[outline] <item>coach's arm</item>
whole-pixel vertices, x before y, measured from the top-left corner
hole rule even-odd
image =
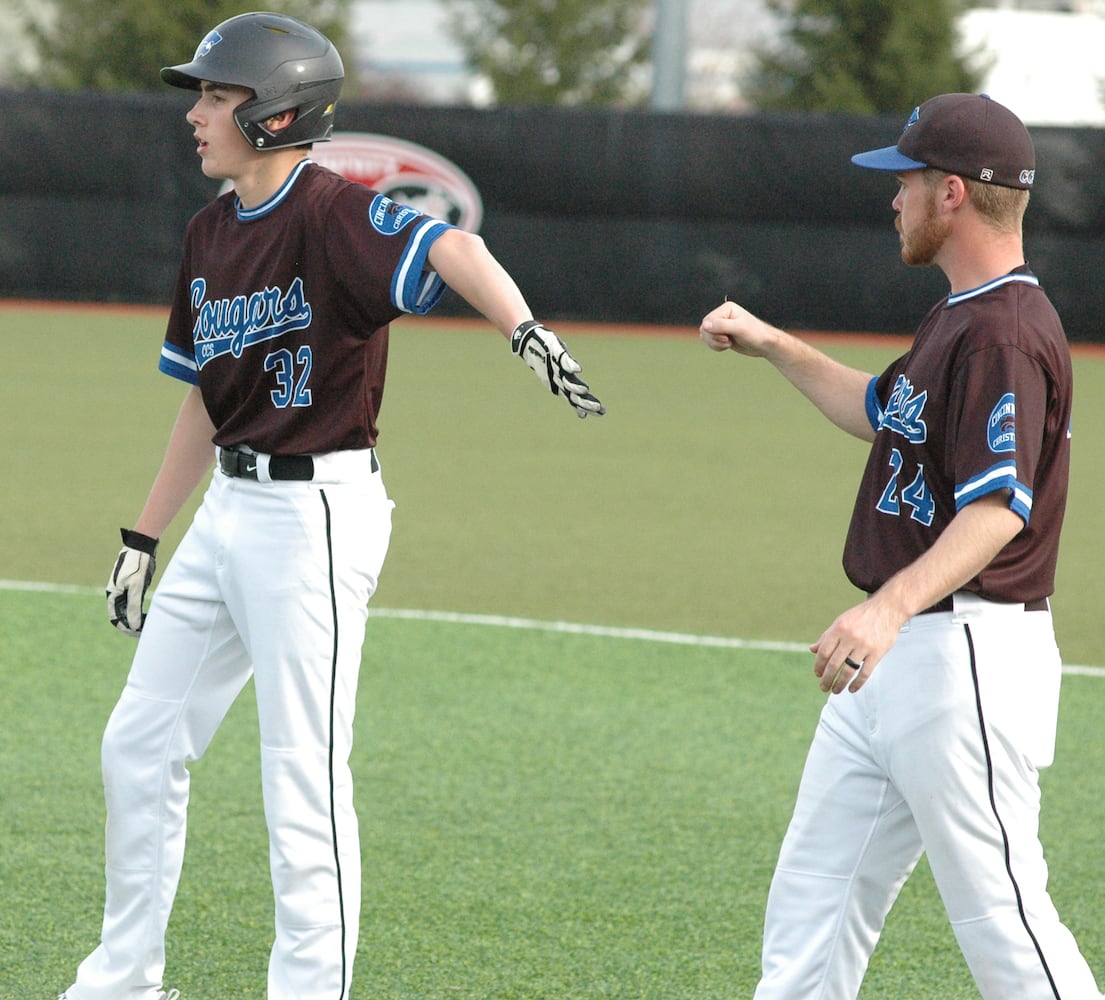
[[[870,442],[874,440],[874,432],[866,411],[866,394],[872,375],[839,363],[798,338],[765,322],[734,302],[726,301],[703,319],[700,329],[701,339],[714,351],[732,350],[742,355],[765,358],[834,424],[857,438]]]

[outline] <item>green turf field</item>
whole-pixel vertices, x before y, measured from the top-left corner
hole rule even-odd
[[[355,759],[364,846],[364,918],[353,996],[383,1000],[742,997],[755,983],[763,899],[821,698],[802,647],[855,596],[839,570],[839,554],[864,449],[831,429],[764,364],[705,351],[694,336],[627,338],[599,330],[564,333],[610,413],[579,422],[487,331],[411,321],[396,325],[379,452],[396,508],[393,542],[366,642]],[[97,745],[134,647],[107,626],[98,590],[155,471],[182,389],[156,371],[161,317],[61,311],[0,311],[6,517],[0,520],[0,579],[72,584],[72,591],[0,589],[0,677],[7,705],[0,741],[0,999],[54,998],[97,938],[102,889],[102,808]],[[188,1000],[261,1000],[272,916],[253,711],[243,697],[194,773],[188,856],[170,934],[169,982]],[[1099,905],[1105,888],[1100,843],[1105,678],[1074,673],[1065,678],[1057,763],[1044,774],[1044,833],[1055,901],[1104,981]],[[1096,442],[1105,402],[1105,360],[1078,357],[1074,477],[1055,618],[1069,663],[1098,664]],[[976,997],[923,864],[893,911],[864,988],[864,1000]],[[748,640],[752,643],[677,643],[631,632],[504,627],[481,615]],[[886,346],[831,348],[845,359],[875,370],[895,353]],[[389,615],[387,609],[441,610],[473,616],[456,621]],[[166,558],[184,524],[163,541]]]

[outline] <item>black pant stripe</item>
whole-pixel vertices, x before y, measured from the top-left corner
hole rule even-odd
[[[973,687],[975,695],[977,717],[986,764],[988,792],[991,809],[1002,836],[1005,866],[1017,903],[1018,911],[1022,924],[1032,942],[1055,999],[1061,1000],[1059,991],[1038,940],[1031,927],[1024,909],[1021,891],[1012,867],[1011,852],[1007,830],[998,809],[994,785],[994,770],[990,750],[978,676],[974,644],[969,624],[965,624],[964,629],[969,651]]]
[[[346,937],[347,931],[336,813],[334,779],[334,748],[335,709],[337,690],[337,676],[339,657],[339,619],[336,593],[331,513],[326,494],[323,489],[320,494],[325,513],[326,539],[333,628],[329,725],[329,762],[328,766],[332,840],[341,926],[341,987],[337,1000],[345,1000],[348,987],[348,972],[346,954]]]

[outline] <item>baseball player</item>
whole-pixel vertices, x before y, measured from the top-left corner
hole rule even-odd
[[[1053,757],[1061,667],[1049,607],[1067,491],[1072,395],[1070,353],[1059,319],[1024,257],[1021,224],[1036,170],[1032,138],[1015,114],[984,95],[944,94],[916,108],[895,146],[855,155],[855,165],[896,174],[895,213],[904,261],[941,268],[951,291],[921,322],[910,350],[877,377],[845,366],[728,302],[704,318],[700,334],[710,348],[766,358],[835,425],[872,444],[844,548],[845,574],[868,597],[836,618],[811,647],[821,690],[832,693],[820,716],[769,893],[757,1000],[841,1000],[856,997],[891,904],[924,850],[963,955],[983,997],[994,1000],[1099,1000],[1095,978],[1051,902],[1039,833],[1039,772]]]
[[[534,321],[522,293],[478,237],[396,203],[311,162],[310,145],[329,138],[344,71],[337,51],[318,30],[289,17],[258,11],[227,19],[205,35],[192,61],[160,71],[167,84],[197,92],[187,116],[204,173],[234,185],[190,221],[159,368],[188,387],[151,492],[115,563],[107,588],[108,615],[121,632],[140,636],[131,671],[103,735],[107,891],[100,944],[81,964],[64,1000],[172,1000],[178,992],[164,990],[165,934],[182,864],[189,785],[188,762],[201,757],[231,704],[252,676],[260,728],[262,780],[275,904],[275,932],[267,983],[268,1000],[342,1000],[348,996],[357,943],[361,872],[349,757],[366,614],[388,546],[392,508],[375,448],[391,321],[404,313],[427,313],[448,284],[501,331],[550,393],[563,396],[581,417],[605,412],[557,335]],[[214,473],[200,507],[144,616],[142,600],[154,574],[157,539],[214,464]]]

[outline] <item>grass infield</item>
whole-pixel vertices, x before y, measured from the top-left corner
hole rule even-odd
[[[575,998],[714,998],[748,996],[755,981],[765,892],[821,698],[801,647],[856,596],[839,571],[839,554],[864,449],[831,429],[764,364],[702,350],[693,332],[648,337],[581,328],[563,331],[609,415],[579,422],[483,327],[403,321],[396,326],[379,453],[396,506],[395,533],[376,607],[432,609],[768,641],[746,647],[655,639],[375,615],[370,622],[359,701],[355,763],[364,852],[364,914],[353,996],[393,1000]],[[155,370],[164,317],[155,314],[9,308],[0,312],[8,466],[0,578],[74,584],[70,592],[0,589],[0,677],[8,708],[0,736],[0,998],[54,997],[96,940],[102,899],[102,814],[98,738],[125,676],[132,643],[107,628],[98,589],[156,470],[182,390]],[[271,900],[259,788],[256,718],[247,688],[194,773],[188,856],[169,941],[169,981],[188,1000],[259,1000],[271,933]],[[1103,680],[1093,673],[1065,676],[1057,763],[1043,774],[1043,831],[1055,901],[1098,974],[1105,973],[1099,918],[1105,868],[1100,862]],[[1074,477],[1055,614],[1068,661],[1096,665],[1099,579],[1093,483],[1105,361],[1078,356]],[[976,997],[923,862],[894,909],[865,984],[864,999]],[[901,349],[884,341],[826,341],[834,354],[875,371]],[[162,544],[168,557],[185,517]]]

